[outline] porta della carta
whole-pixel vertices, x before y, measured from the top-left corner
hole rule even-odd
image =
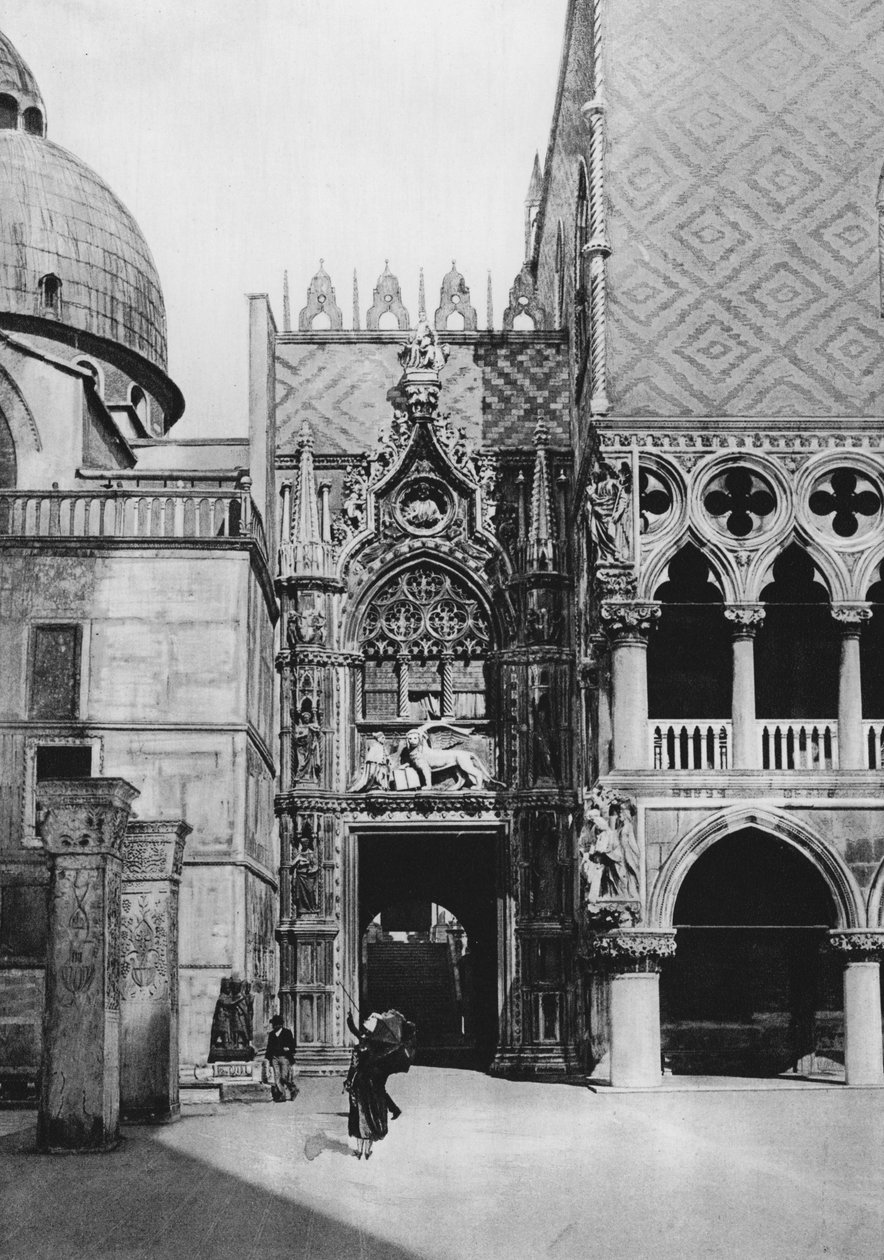
[[[456,267],[404,294],[392,255],[371,288],[317,268],[275,312],[265,293],[248,296],[249,438],[175,440],[184,399],[168,373],[162,284],[139,226],[99,176],[50,139],[40,88],[17,50],[0,38],[0,632],[4,665],[0,715],[0,1080],[4,1096],[38,1099],[42,1144],[71,1149],[111,1144],[121,1116],[173,1117],[180,1081],[251,1074],[277,1009],[294,1031],[303,1072],[340,1073],[349,1053],[348,1015],[397,1007],[418,1025],[420,1059],[520,1077],[573,1077],[649,1089],[669,1074],[816,1075],[882,1084],[881,981],[884,875],[884,447],[882,96],[868,90],[882,53],[879,15],[855,9],[838,29],[768,5],[748,25],[732,6],[571,0],[548,151],[535,162],[524,207],[524,249],[505,302]]]

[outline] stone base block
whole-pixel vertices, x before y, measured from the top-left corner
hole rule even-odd
[[[219,1087],[221,1103],[269,1103],[273,1101],[270,1086],[256,1081],[222,1080]]]

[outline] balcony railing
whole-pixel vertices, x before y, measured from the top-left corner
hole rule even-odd
[[[255,540],[266,560],[267,547],[263,521],[247,490],[210,490],[133,489],[69,491],[0,491],[0,538],[56,538],[185,539],[250,538]]]
[[[761,768],[775,770],[826,771],[838,768],[838,752],[837,721],[825,719],[779,720],[771,719],[755,723],[761,748]]]
[[[829,771],[838,769],[838,722],[831,719],[767,719],[756,722],[756,763],[759,769],[777,771]],[[732,766],[732,722],[723,720],[657,720],[649,721],[650,764],[656,770],[725,770]],[[884,769],[884,720],[863,721],[863,744],[868,770]]]
[[[732,725],[730,721],[651,721],[650,728],[652,765],[654,769],[679,770],[727,769],[731,763]]]

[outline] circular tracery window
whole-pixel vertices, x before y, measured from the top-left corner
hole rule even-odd
[[[382,587],[366,610],[361,626],[360,641],[364,653],[371,657],[392,656],[403,650],[417,656],[437,657],[445,650],[460,656],[473,657],[483,654],[488,649],[490,630],[486,613],[463,582],[452,576],[426,566],[419,566],[392,579]]]
[[[776,507],[776,498],[771,484],[753,469],[739,465],[722,472],[711,480],[703,495],[703,506],[717,528],[724,533],[738,539],[751,538],[764,532]]]
[[[879,527],[882,513],[882,499],[880,490],[870,477],[859,471],[842,467],[826,473],[817,479],[808,500],[812,524],[822,532],[840,539],[860,539]]]

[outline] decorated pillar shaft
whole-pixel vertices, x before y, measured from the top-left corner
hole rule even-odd
[[[178,1074],[178,899],[185,840],[191,829],[184,821],[157,822],[140,820],[129,823],[124,844],[120,979],[121,1007],[121,1062],[120,1105],[123,1118],[157,1121],[172,1119],[179,1113]]]
[[[91,1151],[111,1148],[118,1141],[120,1082],[120,1030],[119,979],[122,847],[131,804],[138,791],[122,779],[47,780],[38,786],[38,831],[50,863],[49,920],[40,1097],[38,1116],[38,1147],[50,1151]]]

